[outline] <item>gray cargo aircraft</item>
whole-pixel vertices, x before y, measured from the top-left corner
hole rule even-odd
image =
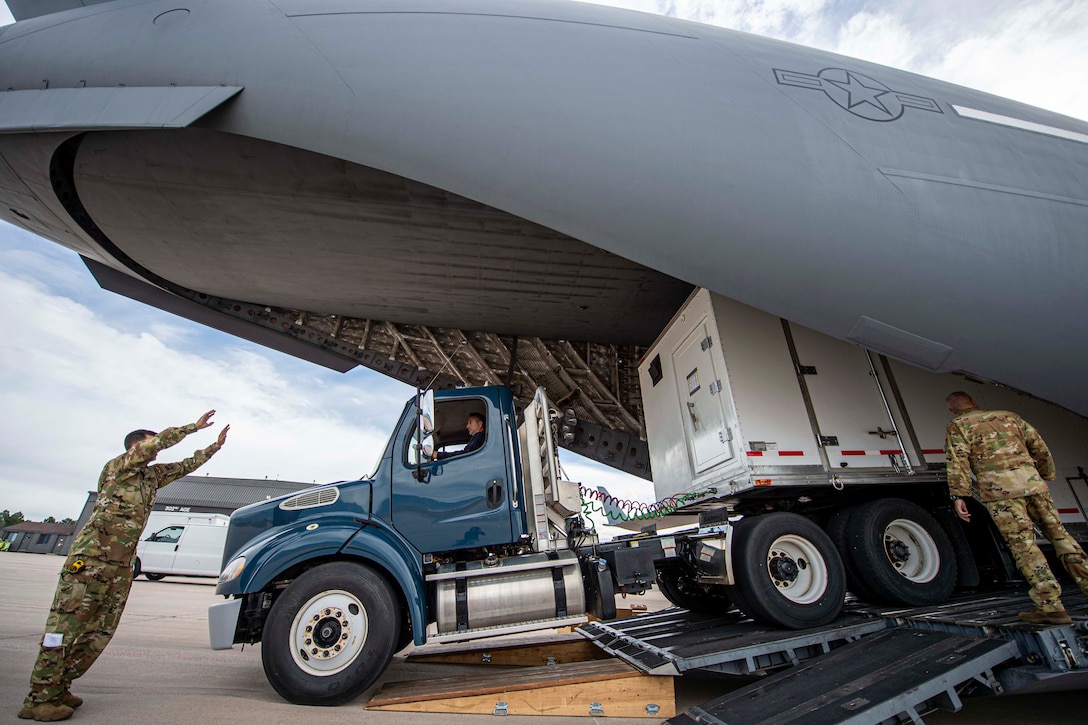
[[[365,365],[411,384],[508,383],[527,398],[541,382],[569,412],[566,446],[631,473],[646,475],[636,360],[696,285],[934,372],[962,371],[1088,414],[1088,283],[1088,123],[891,68],[729,30],[606,7],[548,0],[52,0],[7,0],[17,22],[0,31],[0,218],[77,251],[104,288],[336,369]]]

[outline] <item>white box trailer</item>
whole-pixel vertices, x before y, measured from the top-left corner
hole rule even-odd
[[[683,493],[716,490],[715,498],[737,496],[735,506],[747,495],[766,498],[786,487],[827,486],[834,489],[873,483],[912,485],[944,481],[944,437],[949,414],[944,398],[955,389],[970,393],[982,408],[1014,410],[1039,429],[1054,454],[1058,474],[1050,488],[1066,524],[1084,523],[1088,489],[1088,422],[1080,416],[1009,389],[950,374],[936,374],[794,324],[703,289],[697,290],[646,354],[640,366],[647,434],[656,496],[661,500]]]
[[[1023,581],[982,504],[971,500],[973,522],[964,525],[953,513],[947,493],[943,445],[949,414],[944,398],[956,389],[970,393],[983,408],[1016,410],[1040,430],[1055,455],[1058,475],[1050,487],[1062,517],[1071,531],[1084,530],[1088,458],[1088,420],[1014,391],[953,374],[936,374],[813,331],[704,290],[696,290],[639,364],[655,496],[684,515],[699,514],[699,528],[675,535],[675,558],[658,562],[657,583],[671,601],[686,608],[714,613],[728,600],[758,620],[795,628],[825,624],[836,616],[846,589],[871,602],[911,606],[939,604],[955,590]]]

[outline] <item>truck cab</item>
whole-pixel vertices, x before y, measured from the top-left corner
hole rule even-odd
[[[373,475],[354,481],[339,482],[239,509],[232,517],[217,592],[228,599],[208,610],[213,649],[262,641],[262,658],[271,684],[288,701],[307,704],[337,704],[351,699],[381,674],[393,653],[410,643],[454,641],[584,623],[588,600],[605,616],[615,612],[608,563],[597,556],[576,553],[572,545],[595,545],[597,536],[580,514],[578,486],[561,479],[554,437],[557,414],[541,388],[532,404],[519,410],[510,391],[502,386],[423,392],[406,404]],[[469,416],[482,420],[482,443],[470,447]],[[641,565],[646,587],[652,581],[652,561]]]

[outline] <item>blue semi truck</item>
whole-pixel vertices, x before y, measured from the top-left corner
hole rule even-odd
[[[819,627],[838,618],[848,589],[863,601],[915,607],[941,604],[956,590],[973,590],[1022,580],[981,504],[972,501],[974,523],[966,527],[951,512],[943,466],[944,394],[964,387],[985,405],[1025,410],[1054,448],[1061,470],[1051,489],[1071,527],[1084,520],[1075,470],[1088,449],[1086,421],[998,388],[907,366],[699,290],[645,356],[639,372],[657,504],[639,509],[639,518],[661,514],[676,533],[659,533],[652,527],[602,544],[582,508],[595,491],[565,480],[557,456],[558,443],[575,450],[584,437],[574,413],[550,402],[543,387],[523,406],[505,386],[423,391],[407,402],[372,476],[318,487],[237,510],[231,518],[217,592],[226,598],[208,611],[213,649],[260,642],[265,673],[277,693],[295,704],[334,705],[351,700],[380,677],[394,653],[411,643],[453,642],[614,618],[616,595],[638,594],[655,585],[674,605],[714,615],[734,607],[758,622],[791,629]],[[467,452],[469,416],[483,421],[483,444]]]

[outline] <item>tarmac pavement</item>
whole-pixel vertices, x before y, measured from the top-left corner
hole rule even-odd
[[[453,715],[366,711],[366,702],[381,683],[463,675],[471,677],[500,677],[506,668],[407,662],[400,652],[376,686],[351,703],[337,708],[311,708],[285,703],[266,683],[258,645],[213,652],[208,645],[206,609],[217,600],[212,580],[170,577],[155,583],[140,577],[135,583],[116,637],[86,676],[77,681],[72,690],[86,701],[69,722],[96,725],[139,723],[175,725],[208,722],[294,724],[317,718],[324,725],[341,723],[387,725],[472,725],[496,722],[493,715]],[[15,716],[24,697],[63,558],[57,556],[2,552],[0,556],[0,723],[24,723]],[[937,713],[924,718],[929,725],[984,723],[1071,725],[1088,722],[1088,694],[1078,692],[968,700],[959,714]],[[687,675],[676,682],[678,712],[745,684],[737,678]],[[589,724],[633,725],[655,722],[651,719],[596,717],[506,716],[502,725]],[[636,600],[656,609],[668,604],[656,594]]]

